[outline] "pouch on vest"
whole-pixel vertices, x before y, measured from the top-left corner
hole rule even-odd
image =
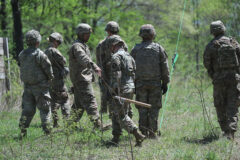
[[[229,69],[234,68],[239,66],[239,62],[237,56],[235,47],[231,44],[231,42],[228,43],[224,42],[226,43],[221,43],[219,48],[218,49],[218,58],[219,68],[222,69]]]

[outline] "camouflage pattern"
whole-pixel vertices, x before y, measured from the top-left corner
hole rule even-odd
[[[78,25],[76,29],[76,33],[77,35],[81,34],[90,33],[92,32],[91,26],[85,23],[82,23],[78,24]]]
[[[119,24],[118,23],[114,21],[109,21],[111,22],[108,22],[105,28],[105,31],[108,31],[112,33],[118,33],[120,29]]]
[[[158,119],[159,111],[162,105],[162,96],[163,86],[167,86],[170,80],[169,75],[169,70],[167,56],[166,52],[162,46],[149,40],[150,41],[144,41],[140,44],[138,44],[132,49],[131,53],[136,63],[136,78],[135,82],[136,88],[136,100],[139,101],[151,104],[153,106],[149,109],[144,108],[137,106],[139,112],[139,127],[143,134],[147,136],[156,134],[158,127]]]
[[[63,44],[63,38],[61,34],[57,32],[52,33],[49,37],[50,38],[52,38],[61,44],[62,42]]]
[[[72,111],[71,115],[73,115],[73,120],[76,122],[78,122],[81,118],[84,112],[85,111],[86,111],[91,121],[96,122],[98,119],[99,121],[99,113],[98,113],[96,100],[93,89],[92,84],[89,82],[78,82],[73,84],[74,88],[74,104],[72,107]]]
[[[109,85],[110,85],[111,69],[111,60],[112,54],[110,50],[109,45],[106,40],[110,37],[106,37],[104,40],[100,41],[96,49],[96,58],[97,64],[102,70],[102,79]],[[111,105],[111,97],[107,87],[105,86],[104,81],[103,83],[101,79],[99,79],[99,83],[101,94],[101,110],[104,112],[106,112],[109,105]],[[127,52],[127,45],[124,41],[124,47]],[[113,36],[117,36],[119,35],[115,35]]]
[[[134,85],[134,73],[136,68],[135,63],[132,57],[122,48],[121,48],[112,56],[111,63],[111,72],[112,70],[111,84],[112,88],[116,91],[116,93],[120,92],[120,96],[131,99],[133,98],[133,94],[135,86]],[[117,100],[113,100],[111,105],[113,113],[112,118],[112,125],[113,129],[112,133],[115,137],[119,137],[123,131],[120,129],[124,128],[131,133],[138,128],[129,116],[130,103],[125,103],[123,104]]]
[[[210,28],[210,33],[214,35],[224,34],[226,30],[226,29],[223,23],[219,20],[217,21],[215,21],[211,23]]]
[[[93,81],[93,71],[97,69],[98,66],[91,60],[90,53],[88,46],[83,42],[82,43],[80,40],[76,40],[70,49],[68,53],[69,53],[69,58],[70,76],[74,89],[74,96],[75,104],[73,108],[72,109],[72,113],[70,114],[76,114],[75,118],[75,122],[81,119],[82,113],[86,110],[88,115],[89,115],[91,120],[95,121],[95,120],[99,119],[99,114],[97,110],[97,105],[95,96],[93,91],[91,82]]]
[[[151,109],[144,108],[136,105],[137,108],[139,113],[139,127],[141,131],[144,135],[150,135],[153,133],[155,133],[156,134],[158,130],[158,118],[160,109],[162,106],[162,93],[161,86],[155,86],[148,83],[147,83],[142,86],[137,88],[136,89],[136,100],[139,101],[151,104],[152,105]]]
[[[22,130],[26,130],[29,126],[32,119],[36,111],[36,106],[40,111],[40,115],[43,129],[45,133],[49,133],[50,131],[48,127],[50,120],[51,111],[50,108],[49,82],[53,77],[53,73],[52,69],[51,64],[46,55],[39,49],[33,47],[29,47],[28,49],[22,51],[19,55],[20,71],[21,75],[21,79],[24,83],[24,92],[22,98],[22,112],[19,125]]]
[[[40,44],[41,40],[41,36],[39,32],[35,30],[31,30],[27,32],[25,36],[27,45],[30,46],[35,46],[35,45],[38,41]]]
[[[228,44],[234,46],[237,57],[231,57],[234,58],[239,62],[240,53],[240,49],[239,45],[237,41],[231,38],[224,36],[223,32],[216,32],[212,33],[215,37],[206,47],[204,54],[204,65],[207,70],[209,75],[213,81],[214,89],[213,98],[214,96],[214,103],[217,113],[219,123],[222,130],[226,133],[230,132],[234,133],[237,129],[238,115],[237,117],[240,97],[239,92],[240,94],[240,84],[239,65],[234,67],[230,63],[228,68],[222,68],[220,64],[219,57],[219,48],[224,44]]]
[[[128,103],[120,104],[122,103],[117,100],[113,100],[112,105],[112,107],[111,105],[113,111],[112,120],[112,135],[115,137],[119,137],[122,133],[122,128],[123,128],[127,131],[131,133],[136,129],[138,129],[138,128],[131,118],[128,115],[130,104]],[[121,94],[121,96],[127,98],[132,99],[133,97],[133,93],[129,92],[131,93],[125,93]]]
[[[142,25],[140,29],[139,36],[143,38],[149,38],[154,39],[156,35],[156,32],[154,28],[151,24],[145,24],[143,25]]]
[[[48,57],[52,65],[54,77],[51,84],[50,93],[52,100],[51,104],[51,108],[53,116],[54,123],[57,123],[58,119],[57,111],[60,107],[64,118],[65,118],[69,117],[70,113],[70,107],[68,103],[68,96],[67,89],[64,83],[64,78],[65,76],[63,72],[64,72],[64,68],[66,64],[66,60],[63,56],[58,49],[53,47],[53,44],[50,44],[50,45],[46,51],[45,52],[45,53]]]

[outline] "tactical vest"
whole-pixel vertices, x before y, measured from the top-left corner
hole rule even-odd
[[[90,63],[86,66],[79,63],[78,62],[74,54],[74,52],[75,48],[79,46],[89,58],[91,57],[90,52],[87,46],[86,45],[81,43],[78,40],[74,42],[74,43],[70,49],[68,53],[69,55],[69,61],[70,77],[72,82],[75,83],[81,81],[90,82],[94,81],[94,75],[91,73],[93,72],[92,67]]]
[[[56,60],[53,56],[53,54],[58,54],[58,55],[63,57],[59,51],[56,48],[50,47],[45,51],[45,53],[48,57],[52,65],[53,72],[55,80],[56,79],[61,79],[66,78],[66,77],[68,74],[69,70],[68,68],[64,66]]]
[[[233,45],[231,41],[233,40],[230,37],[229,40],[227,40],[216,42],[219,44],[218,51],[218,59],[219,69],[233,69],[237,67],[239,67],[239,63],[238,58],[236,53],[236,49]]]
[[[42,58],[41,54],[45,54],[39,49],[33,48],[28,48],[20,53],[19,57],[20,65],[20,69],[21,75],[20,73],[21,79],[25,85],[35,85],[43,82],[48,80],[47,76],[44,72],[41,67],[41,58]]]
[[[137,68],[136,73],[136,80],[155,80],[159,81],[161,80],[160,61],[160,55],[161,49],[159,44],[155,43],[152,43],[148,44],[140,44],[138,48],[137,48],[135,60]]]

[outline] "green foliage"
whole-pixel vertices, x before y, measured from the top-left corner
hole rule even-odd
[[[162,130],[163,136],[157,141],[148,140],[144,142],[144,145],[142,149],[134,148],[134,154],[136,159],[204,159],[212,160],[219,159],[229,159],[232,151],[232,159],[240,159],[237,151],[239,147],[233,145],[233,151],[230,149],[232,144],[220,136],[219,140],[214,139],[211,131],[211,127],[204,117],[201,99],[198,91],[203,89],[203,95],[208,113],[214,126],[213,130],[219,136],[221,131],[218,127],[216,115],[213,105],[212,90],[211,83],[202,64],[203,53],[206,45],[212,38],[209,32],[209,25],[211,21],[220,19],[226,24],[227,30],[227,34],[239,39],[240,2],[237,0],[187,0],[187,6],[183,24],[182,34],[180,38],[179,49],[179,57],[172,80],[173,84],[169,94],[169,98],[166,108],[165,117]],[[47,38],[51,33],[56,31],[62,34],[64,38],[64,42],[59,49],[68,60],[67,52],[70,46],[76,37],[75,32],[75,28],[78,23],[85,22],[91,25],[94,31],[91,36],[88,44],[92,52],[93,59],[95,59],[94,53],[98,42],[106,36],[104,29],[107,22],[111,20],[117,21],[120,25],[120,35],[126,42],[130,51],[135,44],[141,42],[141,38],[137,35],[142,24],[149,23],[154,24],[157,34],[155,41],[159,43],[165,48],[169,58],[169,65],[175,51],[177,38],[184,0],[90,0],[57,0],[53,1],[45,0],[20,0],[21,13],[24,33],[31,29],[39,30],[43,38],[40,47],[44,51],[48,45]],[[121,147],[108,149],[102,145],[99,131],[93,132],[92,125],[85,114],[80,124],[75,124],[81,126],[81,130],[65,130],[61,128],[51,137],[42,136],[39,115],[34,118],[30,128],[28,138],[21,141],[17,140],[19,131],[18,129],[19,111],[0,112],[0,159],[125,159],[130,158],[130,150],[126,132],[124,132],[121,143]],[[19,69],[15,60],[11,58],[11,79],[12,89],[5,97],[10,97],[10,101],[5,108],[11,108],[20,106],[21,102],[21,94],[23,87],[19,78]],[[9,43],[10,53],[14,56],[13,35],[13,25],[10,0],[7,0],[6,17],[0,17],[7,19],[7,32],[0,30],[0,35],[9,37]],[[111,132],[109,131],[103,134],[103,141],[111,139]],[[68,77],[66,81],[68,88],[72,85]],[[134,116],[134,121],[137,122],[137,113],[135,109]],[[96,94],[99,102],[100,93],[97,90]],[[104,114],[104,121],[108,121],[108,116]],[[195,71],[198,64],[199,70]]]

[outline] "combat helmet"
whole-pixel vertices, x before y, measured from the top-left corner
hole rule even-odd
[[[124,42],[121,38],[121,37],[117,35],[113,35],[109,37],[108,36],[107,43],[109,47],[110,47],[119,43],[124,43]]]
[[[106,26],[105,29],[105,31],[108,31],[114,33],[118,33],[120,29],[119,24],[117,22],[113,21],[109,21]]]
[[[41,42],[41,36],[39,32],[35,30],[31,30],[27,32],[25,36],[27,45],[30,46],[35,46],[37,42]]]
[[[60,43],[60,45],[63,41],[63,38],[61,34],[57,32],[52,33],[49,37],[49,41],[51,39],[53,39]]]
[[[143,25],[142,25],[140,29],[139,36],[143,38],[150,38],[154,39],[156,35],[156,32],[154,28],[151,24],[145,24]]]
[[[210,33],[214,35],[218,35],[223,34],[225,33],[226,29],[222,21],[218,20],[219,21],[213,21],[210,26]]]
[[[92,31],[92,30],[91,26],[85,23],[81,23],[77,25],[79,26],[76,27],[76,32],[77,36],[79,34],[91,33]]]

